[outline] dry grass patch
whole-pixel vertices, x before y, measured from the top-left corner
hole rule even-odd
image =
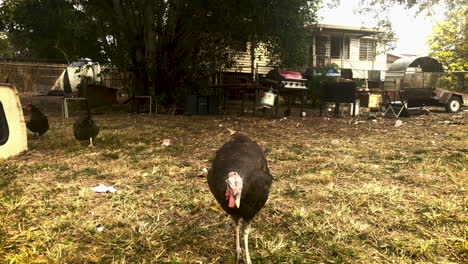
[[[353,119],[290,118],[286,120],[247,117],[179,116],[124,114],[101,114],[95,118],[102,132],[95,142],[96,148],[90,149],[74,140],[71,129],[72,120],[51,119],[51,130],[39,139],[30,139],[28,153],[0,163],[0,263],[232,263],[235,249],[232,222],[217,204],[209,191],[203,169],[208,168],[215,152],[227,139],[229,128],[245,133],[257,141],[265,151],[274,179],[269,202],[254,221],[251,236],[251,255],[254,263],[462,263],[468,258],[467,226],[467,203],[468,133],[466,125],[455,125],[444,121],[451,120],[450,114],[434,114],[403,119],[403,126],[396,128],[392,119],[358,122]],[[100,184],[116,187],[117,193],[95,193],[90,188]],[[164,139],[171,139],[172,145],[166,147],[161,145]]]

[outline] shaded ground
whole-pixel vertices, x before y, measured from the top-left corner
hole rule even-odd
[[[101,133],[92,150],[74,140],[71,128],[72,119],[52,118],[50,131],[38,140],[29,135],[29,151],[25,154],[0,163],[0,263],[232,263],[234,254],[234,230],[232,222],[216,204],[208,188],[202,169],[208,167],[215,152],[228,138],[227,127],[242,132],[258,142],[265,152],[274,178],[270,199],[252,224],[251,255],[254,263],[463,263],[468,258],[467,223],[468,116],[465,112],[453,115],[440,113],[403,119],[403,126],[395,127],[395,119],[334,119],[316,117],[278,119],[225,116],[174,116],[138,114],[107,114],[94,117],[101,128]],[[99,184],[111,185],[117,189],[116,193],[94,193],[90,188]],[[174,144],[168,147],[161,146],[163,139],[171,139]]]

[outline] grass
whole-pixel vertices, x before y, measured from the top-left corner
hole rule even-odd
[[[243,132],[258,142],[265,151],[274,179],[269,201],[253,222],[250,243],[253,263],[465,263],[468,258],[468,210],[467,206],[468,132],[466,125],[453,125],[444,121],[452,119],[450,115],[439,113],[405,119],[403,126],[396,128],[392,118],[356,123],[346,119],[324,119],[311,115],[303,119],[291,117],[286,120],[227,116],[174,116],[120,113],[95,115],[101,130],[93,150],[74,140],[70,126],[73,121],[50,117],[51,129],[41,139],[30,139],[28,153],[0,162],[0,263],[234,263],[234,230],[232,222],[216,203],[207,186],[204,168],[208,168],[215,152],[228,138],[227,128]],[[116,187],[117,193],[94,193],[90,188],[101,184]],[[160,145],[164,139],[171,139],[173,145],[166,147]]]

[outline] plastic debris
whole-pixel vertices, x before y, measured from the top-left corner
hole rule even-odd
[[[399,127],[403,125],[403,122],[400,120],[396,120],[395,125],[395,127]]]
[[[163,139],[163,141],[161,145],[162,146],[166,147],[172,145],[172,143],[170,139]]]
[[[237,133],[237,131],[229,128],[226,129],[229,131],[230,135],[228,136],[231,136]]]
[[[101,232],[105,229],[104,228],[101,224],[97,224],[96,227],[96,231]]]
[[[207,168],[203,168],[202,171],[204,173],[208,173],[208,169]]]
[[[117,191],[114,187],[103,185],[101,184],[95,187],[91,188],[94,192],[102,193],[106,193],[108,192],[113,193]]]

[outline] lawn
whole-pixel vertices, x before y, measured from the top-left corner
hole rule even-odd
[[[22,155],[0,162],[0,263],[234,263],[234,224],[216,203],[209,190],[203,169],[208,168],[216,150],[229,138],[228,128],[244,133],[259,143],[266,155],[274,179],[269,200],[253,222],[250,240],[250,251],[253,263],[463,263],[468,259],[468,171],[468,113],[448,114],[435,112],[431,114],[402,119],[403,125],[395,128],[395,119],[389,118],[375,120],[342,118],[320,118],[315,113],[305,118],[276,119],[229,116],[176,116],[120,113],[95,115],[95,119],[102,130],[92,150],[74,139],[71,128],[73,119],[50,118],[51,128],[40,140],[29,133],[29,151]],[[100,184],[112,186],[118,190],[114,193],[97,193],[90,189]],[[166,147],[161,145],[164,139],[171,139],[172,145]]]

